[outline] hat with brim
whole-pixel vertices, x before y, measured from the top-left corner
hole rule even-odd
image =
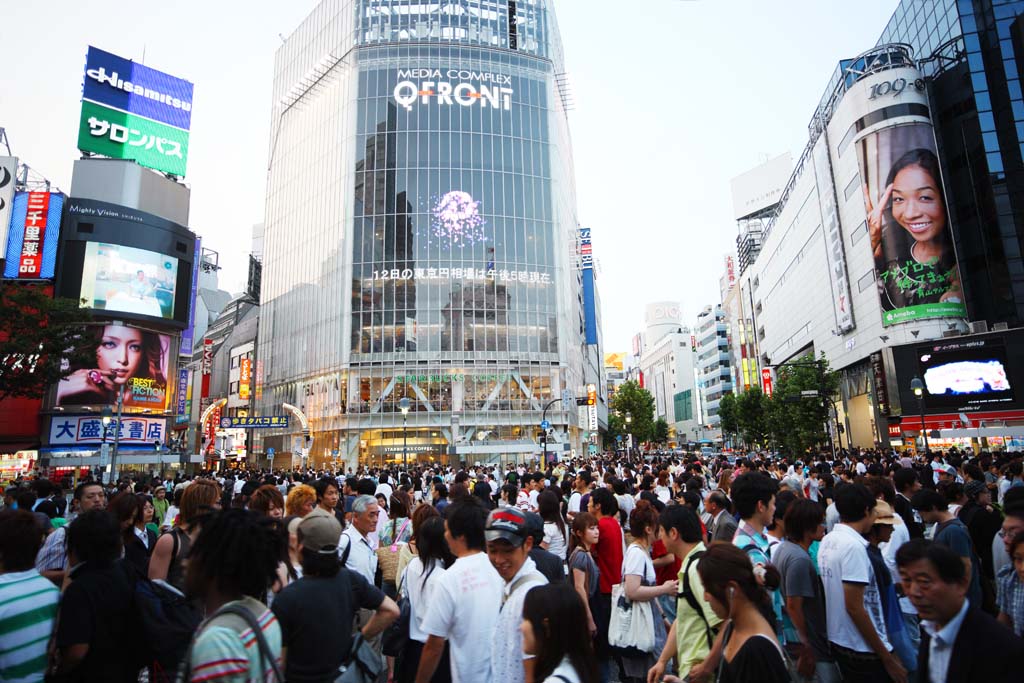
[[[317,515],[309,514],[300,521],[297,530],[301,545],[305,549],[316,553],[325,554],[337,553],[342,533],[342,526],[335,517],[328,513],[323,515]]]
[[[485,528],[485,537],[488,542],[497,541],[505,541],[516,547],[521,546],[530,534],[526,518],[523,512],[515,508],[500,508],[491,512],[488,516]]]
[[[897,519],[893,509],[887,502],[880,500],[876,502],[875,511],[875,519],[873,523],[894,526],[897,524]]]

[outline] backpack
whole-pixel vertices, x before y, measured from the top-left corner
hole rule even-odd
[[[153,581],[136,570],[128,569],[132,591],[132,609],[140,624],[142,646],[141,651],[142,665],[150,668],[150,683],[173,683],[180,664],[185,656],[194,633],[202,620],[202,614],[198,606],[188,600],[182,593],[164,581]],[[177,554],[177,538],[175,538],[175,554]]]
[[[698,602],[694,593],[690,585],[689,576],[689,571],[692,565],[704,555],[706,551],[698,551],[690,556],[684,568],[683,577],[682,590],[677,594],[677,598],[685,600],[691,609],[699,615],[704,624],[706,637],[709,650],[713,647],[714,637],[714,633],[701,606]]]

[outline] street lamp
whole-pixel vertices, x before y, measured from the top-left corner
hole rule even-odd
[[[911,380],[911,389],[915,396],[918,398],[921,424],[921,432],[923,440],[924,450],[927,455],[929,449],[925,421],[924,396],[924,384],[918,375]]]
[[[408,397],[402,397],[399,402],[399,407],[403,416],[403,460],[405,472],[408,472],[407,451],[407,418],[411,405]]]

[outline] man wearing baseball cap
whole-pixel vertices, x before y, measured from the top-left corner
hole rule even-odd
[[[334,680],[345,657],[351,649],[353,619],[360,609],[373,611],[373,615],[360,631],[365,640],[371,641],[400,615],[397,605],[358,573],[342,566],[338,552],[343,527],[334,515],[321,508],[316,508],[298,522],[297,535],[300,546],[303,577],[285,587],[274,599],[272,609],[282,628],[283,644],[287,651],[285,677],[290,681]]]
[[[512,683],[523,683],[526,679],[526,667],[530,667],[532,680],[532,659],[524,659],[520,626],[522,622],[523,604],[527,592],[535,586],[547,584],[548,580],[537,570],[536,565],[529,555],[533,545],[533,538],[525,514],[517,508],[498,508],[489,514],[485,528],[487,553],[492,565],[504,581],[501,606],[492,640],[491,680]]]

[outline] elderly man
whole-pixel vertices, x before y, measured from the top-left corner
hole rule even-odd
[[[370,586],[381,587],[381,581],[377,580],[378,560],[368,536],[376,530],[379,513],[379,508],[374,495],[360,495],[352,502],[352,511],[351,524],[341,534],[338,551],[346,568],[361,575]],[[363,629],[372,619],[376,613],[372,610],[360,608],[355,628]],[[377,634],[369,642],[376,653],[381,654],[382,650],[381,636]],[[320,514],[330,516],[323,508],[316,508],[309,516]],[[387,676],[386,666],[382,673],[382,679]]]

